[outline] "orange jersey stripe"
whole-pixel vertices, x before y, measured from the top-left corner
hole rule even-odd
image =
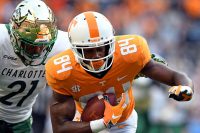
[[[94,38],[99,37],[99,32],[96,20],[95,21],[95,17],[94,14],[90,12],[87,12],[83,14],[85,15],[89,30],[90,36],[90,38]]]

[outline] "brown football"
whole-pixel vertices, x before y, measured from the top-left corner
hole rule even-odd
[[[104,103],[104,99],[108,99],[106,100],[110,102],[109,103],[113,106],[117,105],[117,102],[116,97],[114,93],[107,93],[103,94],[103,96],[105,98],[100,98],[97,96],[95,96],[88,100],[88,101],[82,113],[81,118],[82,121],[87,122],[94,120],[96,120],[102,118],[103,118],[104,114],[105,107]]]

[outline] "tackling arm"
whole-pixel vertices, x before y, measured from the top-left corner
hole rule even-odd
[[[54,91],[53,94],[53,99],[51,103],[50,110],[52,124],[53,130],[54,133],[64,133],[69,132],[84,133],[88,133],[92,132],[90,127],[90,123],[88,122],[78,122],[72,121],[75,115],[76,108],[74,100],[71,96],[62,95]]]

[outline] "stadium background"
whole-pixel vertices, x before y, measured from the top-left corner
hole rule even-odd
[[[115,29],[116,35],[125,34],[138,34],[144,36],[147,40],[152,53],[156,53],[164,57],[167,61],[170,67],[187,73],[193,80],[196,88],[194,97],[191,101],[183,103],[184,102],[177,102],[168,98],[167,86],[162,85],[147,79],[142,78],[136,81],[135,84],[136,109],[139,115],[138,128],[137,133],[200,133],[200,90],[199,92],[200,80],[200,0],[44,0],[52,9],[54,11],[59,29],[66,31],[69,23],[73,17],[81,12],[91,10],[100,12],[109,18]],[[52,133],[48,111],[48,104],[51,93],[50,89],[46,88],[39,96],[33,110],[34,121],[34,129],[35,133],[45,133]],[[0,0],[0,23],[8,23],[12,13],[17,4],[21,0]]]

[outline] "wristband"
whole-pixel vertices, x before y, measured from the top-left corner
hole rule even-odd
[[[106,129],[107,128],[105,124],[104,123],[103,117],[102,119],[101,119],[90,121],[90,127],[93,133],[96,133],[101,131],[102,130]]]

